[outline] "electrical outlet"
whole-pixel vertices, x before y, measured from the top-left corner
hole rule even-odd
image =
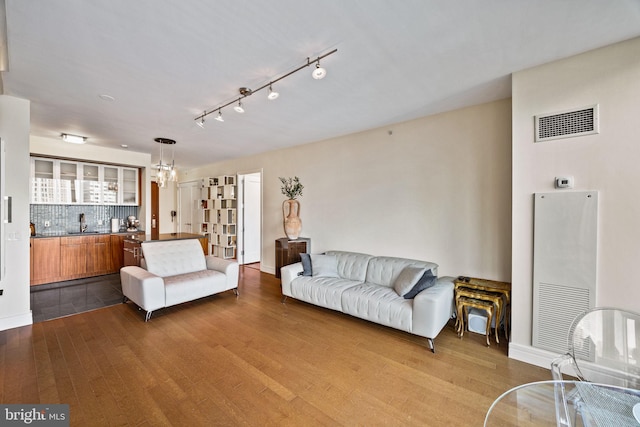
[[[50,227],[50,222],[51,221],[48,220],[44,221],[44,227]]]

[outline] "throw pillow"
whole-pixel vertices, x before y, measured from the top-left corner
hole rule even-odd
[[[310,255],[311,259],[312,275],[315,277],[339,277],[338,272],[337,265],[337,261],[336,257],[328,255],[314,255]]]
[[[408,293],[404,295],[404,299],[413,299],[416,295],[422,291],[431,287],[437,283],[437,277],[433,275],[431,269],[425,271],[423,275]]]
[[[409,292],[423,275],[425,271],[425,268],[419,267],[408,266],[403,269],[395,280],[393,286],[394,290],[399,294],[397,295],[403,296]]]
[[[300,256],[303,269],[302,276],[312,276],[312,267],[310,254],[306,253],[301,253]]]

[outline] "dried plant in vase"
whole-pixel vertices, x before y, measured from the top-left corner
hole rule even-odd
[[[285,195],[290,199],[295,199],[299,196],[302,196],[302,191],[304,187],[297,176],[293,178],[288,178],[278,177],[282,184],[281,190],[283,195]]]
[[[300,203],[295,199],[299,196],[302,196],[302,191],[304,187],[297,176],[293,178],[287,178],[279,177],[282,184],[281,190],[283,195],[289,197],[283,203],[284,230],[288,239],[295,240],[299,237],[302,225],[299,215],[300,211]]]

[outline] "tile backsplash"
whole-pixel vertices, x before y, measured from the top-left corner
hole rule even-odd
[[[30,204],[30,221],[35,224],[37,234],[58,234],[72,232],[78,232],[80,229],[80,214],[84,213],[87,226],[87,231],[111,232],[111,218],[117,218],[125,220],[130,215],[138,216],[138,206],[115,206],[93,205],[50,205]],[[50,223],[48,227],[44,226],[46,222]]]

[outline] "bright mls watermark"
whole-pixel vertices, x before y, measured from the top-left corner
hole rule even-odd
[[[22,426],[26,425],[42,427],[70,427],[69,412],[69,404],[39,404],[35,405],[31,404],[0,404],[0,426]]]

